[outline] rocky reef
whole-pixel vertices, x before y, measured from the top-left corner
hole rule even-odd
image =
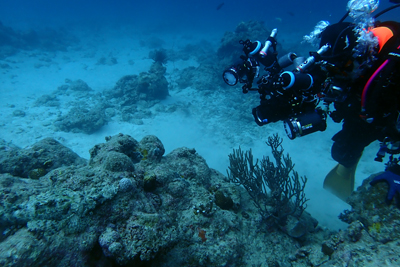
[[[254,41],[259,39],[262,43],[267,39],[270,34],[272,29],[267,29],[263,22],[256,21],[248,21],[239,23],[236,28],[234,32],[227,31],[222,38],[220,47],[218,49],[217,54],[220,59],[228,59],[223,63],[227,64],[231,64],[239,59],[242,53],[243,45],[239,44],[239,41],[249,39]]]
[[[193,113],[206,128],[213,124],[214,131],[221,132],[235,143],[237,136],[232,133],[239,124],[248,126],[252,119],[251,115],[245,114],[249,112],[249,107],[259,104],[257,98],[245,98],[239,95],[240,90],[233,92],[231,87],[225,84],[220,75],[215,75],[236,62],[241,54],[243,46],[238,41],[242,39],[253,38],[261,40],[271,32],[260,22],[249,21],[240,23],[234,32],[226,32],[217,48],[206,41],[190,44],[175,50],[156,49],[149,52],[148,58],[153,60],[149,69],[136,74],[124,75],[117,80],[114,85],[101,91],[93,90],[85,81],[68,79],[55,90],[37,98],[34,104],[37,108],[47,107],[50,114],[55,114],[49,127],[56,131],[91,134],[96,132],[108,123],[122,121],[142,125],[146,119],[150,119],[161,113],[181,112],[187,116]],[[199,96],[207,99],[207,101],[199,101],[200,97],[186,99],[166,106],[161,102],[169,96],[171,90],[184,90],[193,88]],[[185,60],[189,58],[196,58],[199,66],[191,66],[167,72],[166,62]],[[222,116],[217,122],[213,110],[222,110],[223,113],[238,117],[236,124],[232,124]],[[27,116],[23,110],[12,110],[13,116],[18,117]],[[251,131],[262,131],[257,128]]]
[[[130,105],[135,104],[140,100],[157,100],[166,98],[169,95],[168,90],[168,83],[165,77],[166,69],[161,62],[155,61],[151,66],[149,72],[142,72],[138,75],[127,75],[119,79],[114,87],[110,90],[105,91],[106,98],[111,98],[116,101],[119,101],[122,106],[126,106]]]
[[[80,79],[74,80],[66,79],[65,83],[49,94],[42,95],[34,103],[35,107],[50,107],[57,113],[57,117],[54,122],[53,126],[55,130],[68,132],[92,134],[108,123],[114,116],[119,115],[121,121],[129,121],[138,124],[142,124],[141,119],[152,117],[152,113],[148,109],[158,103],[169,95],[169,84],[165,76],[166,68],[160,61],[155,61],[151,66],[148,72],[142,72],[138,75],[128,75],[124,76],[118,80],[113,88],[100,93],[95,91],[84,81]],[[25,113],[20,110],[14,111],[13,116],[24,117]]]
[[[399,209],[395,206],[384,203],[386,191],[384,183],[371,188],[367,180],[350,198],[353,209],[343,215],[351,225],[341,232],[333,232],[317,227],[307,234],[296,238],[289,235],[290,223],[280,228],[272,227],[264,222],[245,189],[230,183],[224,175],[208,167],[206,161],[192,148],[177,148],[166,155],[162,142],[155,136],[149,135],[138,141],[128,135],[120,134],[106,138],[106,142],[95,146],[90,151],[90,158],[88,162],[54,140],[45,139],[24,150],[2,141],[0,185],[0,266],[371,266],[396,265],[399,260],[398,227]],[[40,166],[46,170],[42,175],[31,177],[29,171]],[[18,172],[5,166],[21,166],[22,170]]]
[[[62,145],[57,141],[51,138],[46,138],[31,146],[23,149],[7,144],[4,140],[0,140],[0,173],[6,173],[23,178],[38,179],[50,171],[65,165],[73,165],[77,166],[82,165],[86,165],[86,160],[81,158],[71,150]]]
[[[0,59],[2,59],[19,52],[21,50],[27,50],[38,49],[48,51],[65,51],[71,45],[78,43],[78,39],[65,29],[55,29],[47,28],[42,30],[40,29],[30,29],[27,31],[19,31],[7,26],[0,22]]]
[[[80,79],[76,80],[65,79],[65,83],[49,94],[42,95],[33,103],[37,107],[50,107],[58,114],[53,125],[56,130],[68,132],[92,134],[108,123],[114,116],[119,115],[119,120],[132,122],[136,124],[142,124],[141,119],[148,118],[153,115],[149,109],[164,99],[169,95],[169,84],[165,76],[166,68],[160,61],[155,61],[151,66],[148,72],[142,72],[138,75],[126,75],[120,78],[112,89],[108,89],[101,93],[94,91],[87,83]],[[26,116],[24,112],[20,110],[15,110],[12,116],[21,117]]]

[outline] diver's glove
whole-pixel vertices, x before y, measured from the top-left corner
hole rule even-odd
[[[339,123],[342,122],[342,121],[344,118],[341,113],[336,110],[333,111],[329,114],[332,119],[335,123]]]
[[[392,200],[396,193],[400,193],[400,175],[398,175],[390,171],[385,171],[385,172],[375,177],[370,183],[370,185],[374,186],[376,184],[380,182],[385,182],[389,185],[389,190],[387,195],[386,202],[389,204]]]

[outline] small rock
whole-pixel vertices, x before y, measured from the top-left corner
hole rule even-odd
[[[20,110],[16,110],[14,111],[13,112],[13,116],[16,117],[25,117],[26,115],[26,113],[24,111]]]

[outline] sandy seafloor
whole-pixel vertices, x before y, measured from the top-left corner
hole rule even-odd
[[[253,106],[248,106],[248,113],[242,115],[250,118],[246,127],[235,127],[237,117],[230,117],[228,113],[224,113],[225,107],[230,104],[223,100],[227,91],[216,92],[207,100],[193,88],[177,89],[174,85],[177,71],[189,66],[197,67],[199,63],[194,60],[167,62],[167,78],[170,83],[170,96],[161,103],[167,106],[173,103],[201,103],[204,108],[199,110],[207,114],[208,119],[204,121],[204,115],[192,113],[189,117],[181,112],[167,113],[156,113],[151,119],[145,118],[142,125],[122,121],[116,117],[94,134],[74,133],[57,131],[53,124],[59,113],[66,114],[69,109],[59,110],[53,108],[33,105],[37,98],[55,90],[68,79],[74,80],[81,79],[96,91],[101,92],[106,89],[111,89],[122,75],[137,74],[148,70],[153,60],[148,58],[150,48],[141,46],[139,40],[150,37],[129,30],[120,29],[93,34],[81,33],[79,45],[71,47],[66,51],[49,52],[37,51],[22,51],[1,61],[8,64],[11,68],[0,69],[0,137],[20,147],[28,146],[46,137],[52,137],[85,158],[89,158],[89,149],[96,144],[105,142],[104,137],[121,133],[128,134],[138,140],[149,134],[155,135],[163,142],[167,153],[176,148],[184,146],[194,149],[205,158],[209,166],[225,174],[228,164],[228,154],[240,146],[245,149],[251,148],[256,157],[270,154],[265,142],[268,136],[277,132],[284,138],[283,147],[290,155],[299,174],[307,176],[306,194],[309,199],[307,211],[319,221],[321,225],[333,229],[338,229],[346,226],[337,218],[338,214],[349,206],[323,189],[322,184],[325,176],[336,164],[330,156],[331,138],[342,126],[328,119],[328,128],[324,133],[318,132],[292,141],[287,138],[282,123],[271,124],[261,128],[251,121],[251,110]],[[359,164],[356,175],[356,187],[371,174],[384,169],[384,164],[373,161],[379,146],[377,142],[367,148]],[[189,36],[181,34],[159,34],[155,37],[164,40],[163,48],[170,49],[188,42],[196,42],[204,38],[213,43],[217,49],[222,35]],[[96,65],[99,57],[111,55],[119,61],[117,65]],[[243,95],[239,86],[228,92],[240,97],[258,99],[258,93]],[[224,126],[221,119],[231,126],[228,136],[224,130],[214,130]],[[18,109],[26,113],[26,117],[15,117],[12,112]],[[222,70],[214,75],[221,76]]]

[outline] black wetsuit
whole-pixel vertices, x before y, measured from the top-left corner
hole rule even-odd
[[[400,141],[400,134],[396,126],[400,109],[400,58],[395,54],[400,52],[400,28],[399,23],[391,22],[378,26],[386,26],[392,29],[394,36],[385,44],[373,66],[364,76],[357,80],[351,88],[351,93],[343,103],[335,103],[335,107],[340,118],[343,118],[343,126],[341,131],[334,135],[332,139],[334,143],[331,151],[333,159],[346,167],[354,166],[360,158],[365,147],[376,140],[382,141],[385,137],[389,137],[394,141]],[[369,78],[382,63],[389,58],[389,64],[382,69],[374,80],[369,90],[366,105],[366,110],[370,118],[374,118],[372,122],[368,122],[360,116],[361,108],[361,95],[364,87]]]

